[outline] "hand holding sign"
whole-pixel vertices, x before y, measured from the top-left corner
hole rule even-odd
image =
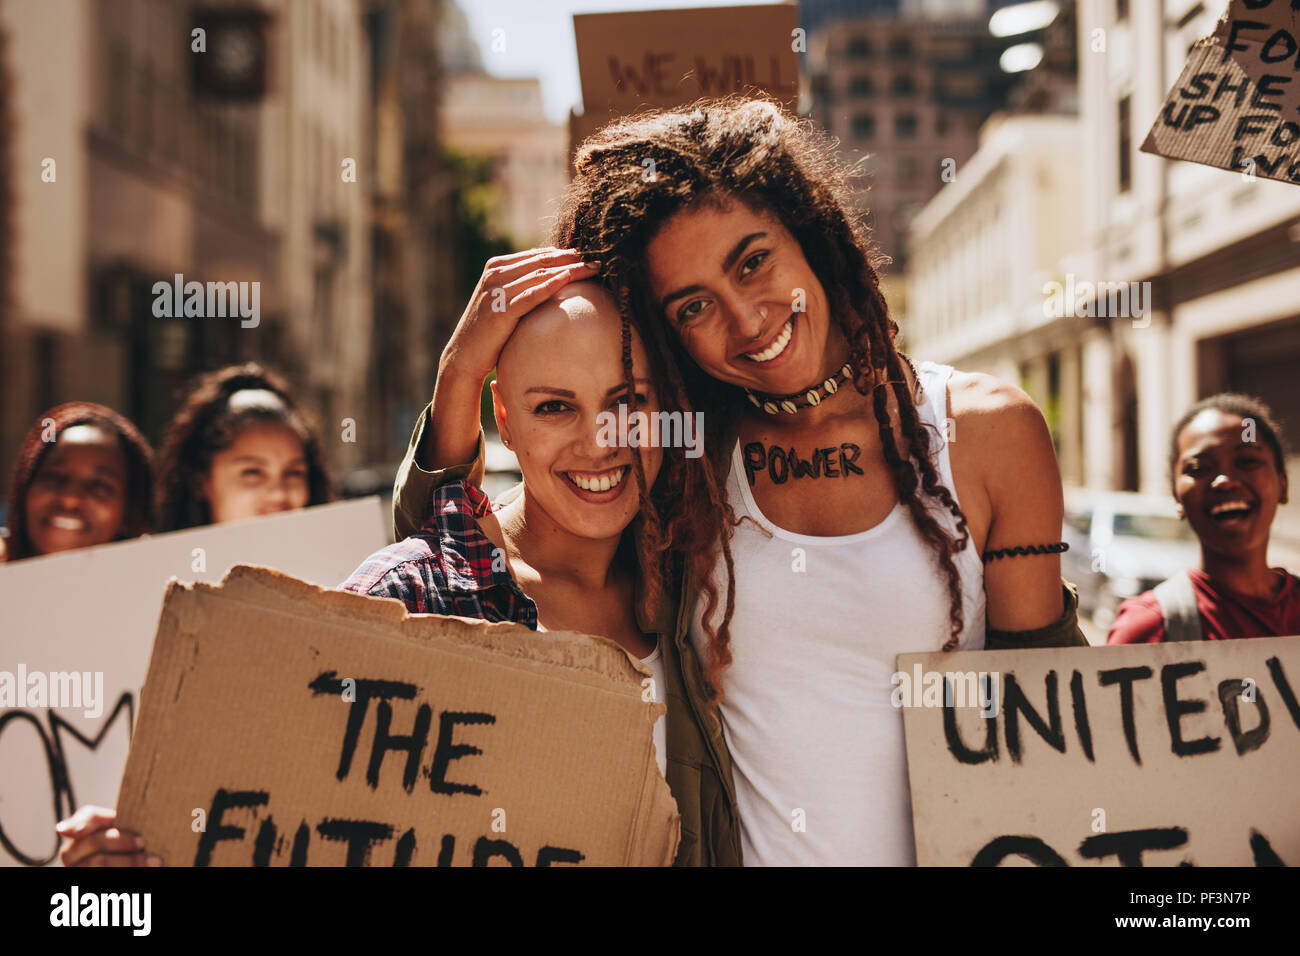
[[[139,835],[116,827],[116,812],[110,809],[88,805],[81,807],[73,816],[56,824],[56,831],[67,841],[60,850],[60,860],[64,866],[161,866],[161,860],[147,852]]]

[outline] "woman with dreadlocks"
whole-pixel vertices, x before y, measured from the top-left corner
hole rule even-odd
[[[1087,644],[1077,627],[1076,601],[1060,577],[1062,494],[1052,442],[1040,412],[1023,393],[990,377],[908,360],[896,347],[898,329],[882,296],[869,240],[850,203],[847,174],[824,135],[764,101],[727,100],[615,121],[582,145],[554,234],[556,244],[602,264],[602,278],[639,330],[683,406],[704,412],[708,453],[675,494],[685,503],[653,535],[679,585],[677,639],[692,701],[722,719],[712,730],[729,745],[745,864],[913,864],[914,858],[902,714],[891,703],[897,654],[918,651]],[[394,498],[398,525],[421,521],[430,483],[444,479],[427,468],[468,459],[475,444],[472,425],[426,435],[418,428]],[[449,365],[444,359],[432,411],[485,370]],[[647,528],[654,527],[654,504],[643,499]]]

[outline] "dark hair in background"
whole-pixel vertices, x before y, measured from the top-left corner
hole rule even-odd
[[[1274,418],[1271,409],[1260,399],[1241,393],[1219,393],[1196,402],[1183,414],[1173,428],[1170,436],[1169,465],[1171,488],[1176,485],[1179,440],[1181,433],[1192,420],[1203,411],[1215,410],[1252,420],[1261,439],[1274,453],[1277,470],[1281,475],[1286,476],[1285,455],[1285,440],[1281,427]]]
[[[128,419],[106,406],[88,402],[72,402],[58,405],[42,413],[28,430],[19,449],[9,499],[10,504],[8,554],[11,561],[36,555],[28,533],[26,509],[27,492],[45,456],[63,431],[75,425],[91,425],[117,437],[127,463],[126,500],[122,523],[114,540],[124,540],[137,537],[149,530],[153,485],[151,465],[152,451],[147,441]],[[55,442],[44,441],[48,426],[47,420],[52,423]]]
[[[289,428],[301,441],[308,468],[309,506],[330,501],[332,494],[320,443],[314,426],[294,402],[283,379],[253,362],[219,369],[200,378],[166,429],[157,457],[157,530],[166,531],[211,524],[211,505],[199,494],[201,480],[209,471],[215,454],[229,447],[245,427],[261,424],[278,424]],[[278,403],[229,410],[229,400],[236,392],[253,389],[269,391],[279,398]]]
[[[745,403],[743,389],[710,378],[690,358],[652,300],[646,258],[647,247],[669,218],[681,210],[737,202],[777,217],[798,242],[828,297],[835,319],[849,343],[856,389],[873,398],[874,414],[898,495],[936,555],[950,595],[950,637],[943,649],[956,648],[963,625],[961,584],[953,556],[968,543],[965,517],[937,475],[927,430],[922,427],[895,342],[898,330],[878,285],[877,257],[855,207],[850,186],[852,169],[837,159],[834,140],[807,121],[798,121],[767,101],[729,98],[703,101],[683,109],[651,112],[614,121],[581,144],[575,159],[576,172],[561,207],[554,234],[555,245],[574,248],[603,263],[602,275],[625,314],[632,318],[677,402],[684,408],[737,411]],[[703,596],[710,651],[706,677],[718,702],[721,692],[720,675],[731,660],[729,624],[734,606],[734,569],[728,541],[736,520],[707,455],[672,469],[656,502],[648,495],[639,463],[637,475],[651,548],[681,550]],[[726,612],[716,630],[710,625],[720,598],[710,578],[714,552],[720,547],[727,574]],[[937,522],[925,499],[934,499],[954,517],[955,535]],[[674,499],[674,513],[661,521],[653,505]],[[890,418],[890,393],[897,402],[900,442]],[[705,431],[713,451],[721,438],[715,425]]]

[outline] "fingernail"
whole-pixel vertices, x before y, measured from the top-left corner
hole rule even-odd
[[[602,265],[601,261],[584,261],[581,265],[589,268],[598,269]]]
[[[162,860],[158,857],[150,854],[147,858],[147,866],[158,867],[163,866]]]
[[[141,849],[145,846],[144,841],[141,837],[137,836],[133,838],[133,844],[136,849]]]

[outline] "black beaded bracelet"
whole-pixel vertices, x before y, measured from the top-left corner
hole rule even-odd
[[[1002,557],[1036,554],[1058,554],[1069,550],[1069,544],[1063,541],[1051,544],[997,549],[987,552],[983,555],[984,564]]]

